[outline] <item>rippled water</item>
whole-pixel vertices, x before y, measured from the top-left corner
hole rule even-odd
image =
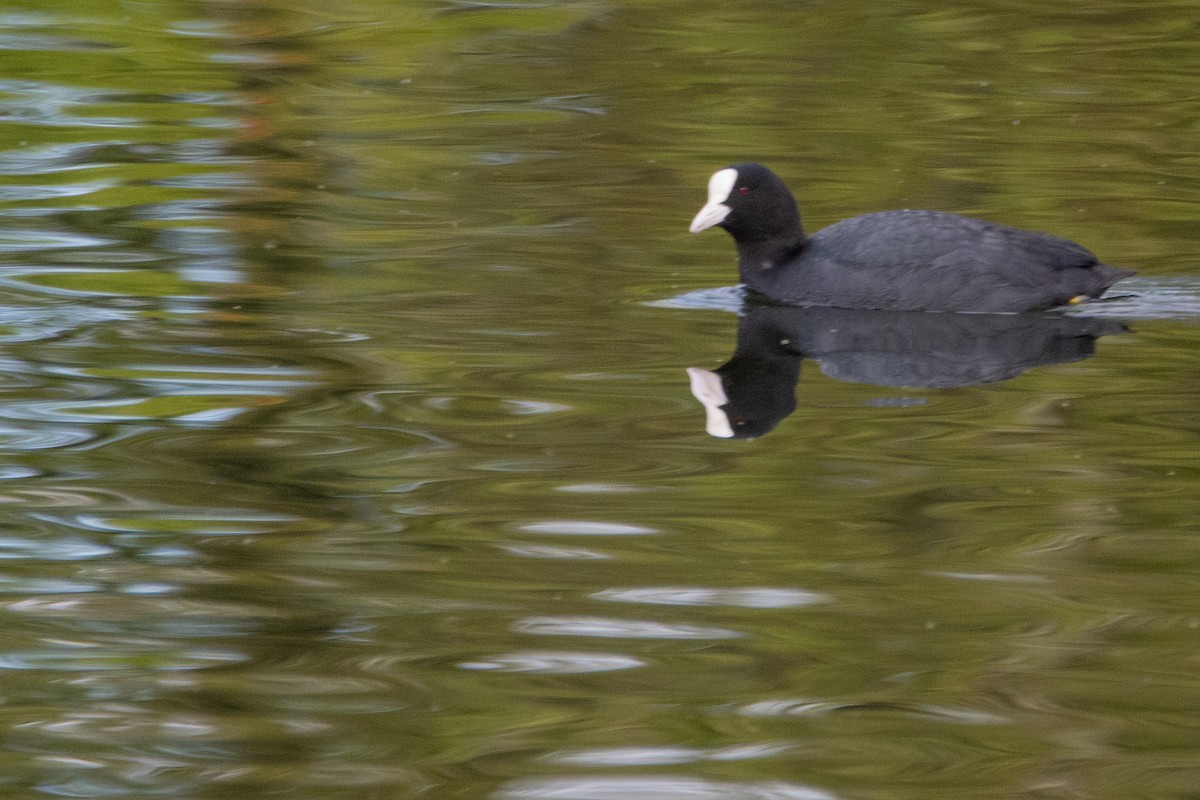
[[[545,2],[47,3],[0,11],[0,453],[0,602],[6,634],[0,656],[1,797],[491,797],[499,800],[1192,797],[1200,779],[1193,709],[1199,647],[1196,356],[1200,343],[1194,7],[1187,3],[889,5]],[[730,242],[685,232],[712,169],[745,157],[766,160],[794,185],[810,228],[883,207],[935,207],[1063,234],[1140,273],[1120,299],[1038,322],[880,319],[742,307]],[[750,398],[770,408],[770,428],[745,441],[714,437],[685,368],[714,373],[737,352],[754,354]],[[747,351],[783,330],[787,346]]]

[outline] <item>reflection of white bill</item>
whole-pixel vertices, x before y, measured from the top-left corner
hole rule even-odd
[[[711,371],[690,366],[687,370],[690,380],[691,392],[706,410],[706,431],[709,435],[720,438],[732,438],[734,433],[728,417],[721,407],[728,403],[720,376]]]

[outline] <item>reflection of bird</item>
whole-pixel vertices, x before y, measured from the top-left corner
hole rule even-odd
[[[1093,355],[1097,337],[1127,331],[1123,324],[1114,320],[1046,314],[947,314],[749,305],[740,319],[734,356],[715,371],[688,368],[693,395],[706,407],[708,434],[724,438],[750,438],[767,433],[795,409],[795,389],[803,357],[814,360],[825,374],[841,380],[887,386],[944,388],[1007,380],[1034,366],[1080,360]]]
[[[1088,250],[1066,239],[943,212],[910,210],[873,213],[838,222],[810,236],[804,234],[794,197],[780,178],[763,165],[747,163],[720,170],[708,182],[708,200],[689,227],[695,233],[716,225],[725,228],[736,241],[742,283],[769,297],[803,305],[902,310],[1017,312],[1042,309],[1098,297],[1110,286],[1134,272],[1103,264]]]

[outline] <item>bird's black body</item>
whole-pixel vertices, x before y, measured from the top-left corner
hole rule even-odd
[[[781,178],[759,164],[739,164],[717,174],[710,186],[709,202],[693,222],[693,231],[720,224],[736,241],[741,281],[755,291],[772,298],[801,305],[894,310],[1017,312],[1044,309],[1102,295],[1110,286],[1134,272],[1101,263],[1090,251],[1067,239],[944,212],[911,210],[880,212],[847,219],[805,236],[795,201]],[[722,172],[732,185],[725,200],[711,196]]]

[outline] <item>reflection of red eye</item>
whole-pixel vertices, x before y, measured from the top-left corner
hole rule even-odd
[[[750,189],[746,186],[742,186],[736,190],[737,194],[744,197],[750,193]]]

